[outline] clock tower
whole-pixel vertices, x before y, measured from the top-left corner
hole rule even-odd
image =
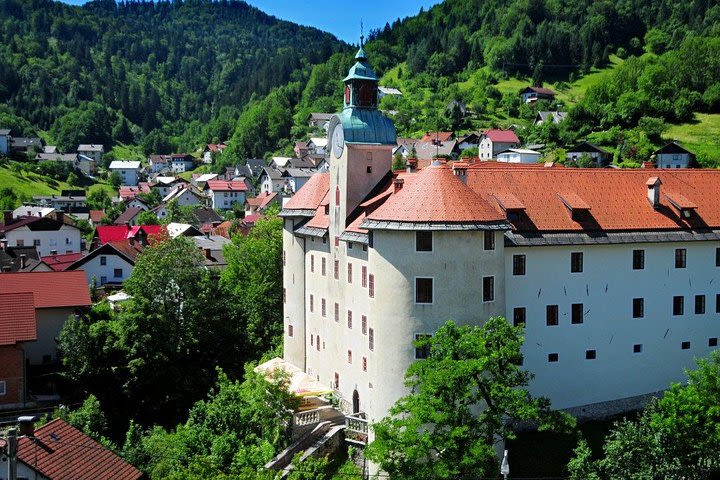
[[[348,217],[377,184],[391,171],[393,149],[396,145],[396,133],[393,123],[378,110],[378,78],[368,63],[366,53],[361,45],[355,57],[356,62],[350,69],[344,81],[343,110],[331,118],[328,131],[328,143],[330,147],[330,236],[340,236],[347,225]]]

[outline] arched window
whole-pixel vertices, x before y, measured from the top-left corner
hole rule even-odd
[[[344,95],[345,99],[345,104],[348,105],[350,104],[350,100],[351,92],[349,85],[346,85],[345,87],[345,91]]]
[[[359,101],[357,102],[359,106],[370,107],[375,105],[375,88],[370,84],[365,83],[361,85],[359,92]]]

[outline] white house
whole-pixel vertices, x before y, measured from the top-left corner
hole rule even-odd
[[[307,120],[310,127],[327,130],[328,128],[328,124],[332,115],[331,113],[310,113]]]
[[[523,102],[527,103],[531,103],[535,102],[539,100],[546,100],[551,101],[555,99],[556,93],[552,90],[548,88],[532,86],[524,88],[520,93]]]
[[[520,142],[516,134],[511,130],[505,130],[491,129],[480,134],[480,141],[478,147],[480,160],[490,160],[496,158],[499,153],[509,149],[519,147]]]
[[[327,155],[327,137],[311,137],[307,144],[311,154],[324,156]]]
[[[172,154],[171,157],[171,170],[176,173],[181,173],[192,170],[195,164],[195,158],[188,154]]]
[[[398,88],[380,86],[378,88],[378,98],[382,98],[386,96],[402,97],[402,93]]]
[[[73,253],[80,252],[82,247],[81,240],[81,231],[76,227],[65,223],[63,212],[56,213],[58,220],[48,217],[27,217],[13,218],[13,211],[5,211],[4,216],[4,222],[0,227],[0,236],[4,236],[7,241],[7,245],[11,247],[35,246],[40,256],[46,256],[59,253]]]
[[[148,158],[148,164],[150,167],[151,173],[158,173],[164,170],[169,168],[170,157],[166,155],[150,155]]]
[[[497,155],[497,162],[514,163],[526,163],[531,164],[538,163],[542,153],[528,149],[512,148],[498,154]]]
[[[218,144],[207,144],[203,152],[203,163],[208,164],[212,164],[212,154],[221,154],[227,146],[225,143],[220,143]]]
[[[287,168],[282,174],[284,181],[283,190],[293,193],[297,192],[317,170],[313,168]]]
[[[117,161],[112,161],[108,168],[111,173],[117,172],[120,176],[123,185],[130,186],[136,186],[138,183],[138,175],[141,170],[141,161],[123,161],[115,160]]]
[[[132,274],[137,256],[143,250],[141,242],[129,241],[116,241],[103,244],[69,266],[66,270],[81,270],[85,272],[88,284],[95,287],[111,284],[120,285]]]
[[[76,165],[78,169],[87,175],[94,175],[97,171],[97,160],[84,154],[77,154],[77,160]]]
[[[612,154],[604,149],[594,144],[584,141],[566,150],[566,159],[573,162],[576,162],[585,156],[596,162],[598,166],[602,166],[608,163]]]
[[[292,157],[287,157],[277,156],[271,158],[270,167],[273,168],[278,169],[285,168],[292,159]]]
[[[688,168],[692,166],[692,162],[694,158],[694,154],[676,142],[671,142],[652,153],[655,159],[656,168]]]
[[[263,167],[263,171],[259,178],[259,182],[261,186],[261,192],[267,193],[278,192],[282,191],[285,183],[285,179],[282,175],[283,172],[277,169],[270,167]]]
[[[247,188],[243,181],[231,181],[213,180],[206,183],[206,191],[210,199],[211,205],[213,209],[227,210],[232,208],[233,204],[237,203],[244,206]]]
[[[8,154],[10,150],[11,130],[7,129],[0,129],[0,154],[4,155]]]
[[[55,212],[55,208],[30,205],[23,205],[17,208],[13,212],[13,218],[18,218],[26,216],[44,217],[54,212]]]
[[[186,206],[199,205],[203,204],[203,197],[200,192],[196,191],[195,187],[185,184],[187,185],[179,185],[166,196],[162,199],[163,203],[168,203],[174,200],[180,206]]]
[[[90,158],[94,161],[96,165],[102,161],[102,156],[104,152],[104,146],[96,144],[82,144],[78,146],[77,151],[78,155],[82,155]]]
[[[535,121],[535,125],[540,125],[547,121],[550,121],[555,124],[559,124],[567,118],[568,113],[563,111],[539,111],[536,116]]]

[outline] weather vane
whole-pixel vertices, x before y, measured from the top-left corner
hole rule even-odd
[[[361,18],[361,33],[360,38],[361,42],[360,46],[363,47],[364,43],[364,36],[363,25],[363,21]]]

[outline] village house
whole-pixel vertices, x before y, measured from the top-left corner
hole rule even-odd
[[[549,121],[555,124],[559,124],[567,118],[567,112],[559,111],[539,111],[535,118],[535,125],[540,125],[548,121]]]
[[[41,138],[37,137],[11,137],[10,150],[11,152],[20,153],[25,153],[31,151],[39,152],[44,150],[42,149],[44,144]]]
[[[398,88],[379,86],[378,89],[378,98],[381,99],[387,96],[397,97],[401,97],[402,93]]]
[[[478,148],[480,141],[480,134],[476,132],[472,132],[457,138],[459,151],[462,151],[471,148]]]
[[[119,201],[127,201],[136,198],[138,194],[143,193],[150,193],[150,184],[147,182],[140,182],[140,184],[136,186],[120,186],[118,196]]]
[[[134,226],[136,225],[138,215],[146,210],[140,207],[128,207],[117,217],[113,223],[115,225],[127,225]]]
[[[96,165],[101,163],[104,152],[104,146],[97,144],[80,144],[77,149],[77,154],[82,155],[91,159],[95,162]]]
[[[66,270],[70,271],[79,270],[85,273],[88,284],[92,287],[109,286],[119,286],[131,275],[138,255],[144,248],[143,244],[130,238],[125,240],[111,241],[103,244],[86,255],[67,266]]]
[[[318,171],[313,168],[286,168],[281,175],[284,180],[283,185],[283,191],[290,193],[294,193],[303,186],[312,175]]]
[[[97,161],[91,157],[89,157],[83,154],[78,154],[77,158],[76,167],[86,175],[91,176],[97,174]]]
[[[573,162],[576,162],[584,157],[591,159],[596,162],[598,166],[604,166],[608,164],[611,158],[611,153],[600,147],[591,143],[584,141],[566,150],[566,159]]]
[[[539,100],[543,100],[554,101],[556,94],[554,91],[548,88],[534,86],[530,86],[520,91],[520,95],[523,102],[527,103],[531,103],[535,102]]]
[[[35,247],[41,257],[55,253],[72,253],[81,251],[82,247],[80,229],[67,223],[62,212],[56,212],[56,218],[44,217],[22,217],[14,219],[12,211],[4,211],[4,222],[0,227],[0,236],[6,240],[9,247]]]
[[[266,166],[259,178],[260,188],[261,193],[266,193],[281,192],[285,184],[285,179],[282,175],[282,171],[272,167]]]
[[[105,210],[90,210],[89,213],[89,220],[88,220],[91,226],[96,226],[100,224],[102,220],[106,215],[104,211]]]
[[[311,137],[307,144],[309,152],[312,155],[323,156],[327,155],[327,138],[321,137]]]
[[[148,158],[148,164],[150,168],[151,173],[159,173],[166,169],[169,170],[169,165],[170,157],[165,155],[149,155]]]
[[[7,239],[0,239],[0,273],[19,272],[44,271],[50,271],[51,267],[46,264],[40,257],[36,248],[32,246],[20,247],[13,247],[7,246]]]
[[[278,193],[275,192],[269,193],[264,192],[253,198],[247,198],[245,204],[245,216],[263,213],[269,206],[273,205],[280,204],[281,199]]]
[[[127,242],[131,240],[144,246],[147,246],[151,238],[161,235],[166,232],[165,228],[160,225],[145,225],[141,226],[117,225],[99,225],[95,230],[91,244],[93,250],[104,244],[111,242]]]
[[[13,210],[13,218],[17,218],[25,216],[45,217],[50,214],[55,212],[55,209],[51,207],[46,207],[31,205],[27,205],[23,204],[23,205]]]
[[[212,208],[222,210],[226,210],[231,209],[234,204],[244,205],[247,187],[243,181],[226,181],[216,180],[207,182],[206,187],[206,192],[209,198]]]
[[[202,191],[208,181],[213,180],[219,179],[219,174],[213,173],[208,173],[204,174],[193,174],[191,180],[191,184],[195,186],[198,189]]]
[[[123,161],[117,160],[111,162],[108,168],[111,174],[114,173],[118,173],[121,179],[121,184],[125,186],[137,186],[139,179],[139,174],[142,169],[140,161]]]
[[[512,148],[497,154],[497,161],[507,163],[518,163],[531,164],[538,163],[542,153],[530,149]]]
[[[189,171],[193,169],[195,165],[195,159],[192,155],[186,154],[173,154],[172,153],[170,163],[172,173],[183,173]]]
[[[333,114],[326,113],[310,113],[308,117],[308,125],[312,128],[328,130],[328,123]]]
[[[46,207],[65,212],[71,212],[86,207],[86,201],[87,199],[85,190],[61,190],[60,195],[40,196],[33,196],[33,202],[39,206]]]
[[[156,176],[153,180],[153,182],[150,186],[150,190],[157,191],[161,198],[165,197],[172,191],[176,189],[180,186],[187,185],[187,181],[180,177],[170,176]]]
[[[222,142],[218,144],[207,144],[203,151],[203,163],[207,164],[211,164],[213,160],[212,159],[213,154],[218,155],[222,154],[222,153],[227,146],[226,144]]]
[[[34,159],[39,163],[48,162],[50,161],[55,162],[64,162],[70,164],[74,169],[77,165],[78,159],[78,155],[74,153],[68,154],[39,152],[35,155]]]
[[[8,155],[10,151],[11,133],[11,129],[0,129],[0,155]]]
[[[652,153],[655,160],[655,164],[657,168],[691,168],[695,155],[677,142],[674,141],[669,143]]]
[[[209,235],[191,236],[190,238],[203,255],[203,263],[206,269],[213,271],[219,271],[224,270],[227,266],[227,262],[224,258],[223,253],[223,247],[231,243],[231,240],[219,235]]]
[[[520,142],[516,134],[511,130],[490,129],[484,132],[480,135],[480,142],[478,147],[480,160],[490,160],[496,158],[498,154],[511,148],[516,148],[520,146]]]
[[[204,203],[204,196],[196,187],[186,184],[184,185],[179,185],[173,190],[168,193],[162,200],[164,204],[166,204],[172,201],[176,201],[179,206],[187,206],[200,205]]]

